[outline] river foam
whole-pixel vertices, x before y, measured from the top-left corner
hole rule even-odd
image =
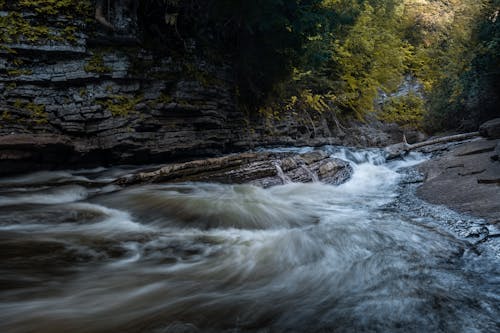
[[[145,185],[110,193],[83,188],[81,195],[74,196],[75,185],[56,185],[35,190],[3,187],[0,196],[0,251],[2,255],[0,300],[0,331],[15,333],[34,332],[149,332],[153,333],[180,332],[277,332],[498,332],[500,315],[498,263],[475,254],[470,243],[431,223],[422,223],[422,217],[393,209],[400,198],[398,188],[404,168],[417,164],[426,157],[412,154],[403,160],[386,163],[382,151],[324,147],[331,155],[351,161],[354,170],[353,179],[339,186],[316,183],[302,184],[291,183],[264,189],[249,185],[232,185],[196,183]],[[91,182],[107,170],[84,174]],[[41,200],[39,193],[53,193]]]

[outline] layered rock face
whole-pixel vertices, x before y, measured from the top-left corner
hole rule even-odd
[[[151,183],[197,181],[236,184],[250,184],[266,188],[277,185],[282,185],[289,182],[322,182],[335,185],[342,184],[350,178],[353,170],[349,163],[340,159],[332,158],[322,151],[301,154],[287,153],[250,153],[234,154],[216,158],[211,158],[167,165],[157,170],[133,174],[120,178],[114,182],[119,185],[132,185],[140,183]]]
[[[148,163],[187,159],[197,156],[212,156],[224,153],[243,150],[261,145],[311,145],[347,143],[384,144],[391,135],[377,129],[375,134],[352,141],[348,130],[342,129],[326,115],[311,115],[307,113],[285,113],[278,118],[255,115],[250,116],[238,108],[231,64],[212,64],[197,56],[195,51],[178,56],[172,54],[156,54],[154,50],[142,48],[136,34],[135,20],[123,16],[122,1],[115,1],[114,22],[122,30],[120,34],[101,31],[92,20],[61,15],[45,17],[29,6],[23,12],[0,11],[0,24],[12,27],[11,36],[5,40],[0,56],[0,174],[18,173],[36,169],[132,163]],[[400,140],[399,132],[394,138]]]
[[[0,172],[8,172],[17,164],[20,169],[85,163],[92,164],[150,162],[168,158],[219,153],[228,148],[230,138],[238,138],[244,119],[242,114],[236,109],[230,68],[226,66],[210,66],[194,57],[188,60],[176,59],[170,56],[158,57],[135,44],[130,44],[134,36],[86,34],[87,24],[78,21],[79,32],[74,32],[71,41],[43,39],[32,42],[22,39],[8,45],[9,51],[0,56],[0,106],[1,110],[0,149],[2,156]],[[22,20],[36,24],[37,17],[22,12]],[[66,24],[64,17],[50,25],[55,27]]]

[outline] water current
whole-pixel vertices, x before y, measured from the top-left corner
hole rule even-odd
[[[412,166],[424,160],[424,155],[410,155],[404,160],[386,163],[381,152],[324,147],[331,154],[350,161],[355,169],[352,179],[343,185],[333,186],[316,182],[305,184],[290,183],[265,189],[247,185],[228,185],[201,183],[145,185],[122,189],[109,185],[111,181],[134,170],[126,168],[44,172],[0,179],[0,332],[6,333],[187,332],[257,332],[261,333],[368,332],[500,332],[500,257],[479,250],[473,241],[459,235],[440,221],[441,207],[433,216],[422,213],[427,209],[402,184]]]

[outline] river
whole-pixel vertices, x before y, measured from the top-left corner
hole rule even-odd
[[[471,222],[477,229],[485,228],[484,223],[420,201],[412,195],[412,167],[427,157],[413,153],[404,160],[386,162],[379,151],[324,147],[330,154],[350,161],[354,169],[353,179],[337,187],[317,182],[306,184],[291,183],[266,189],[251,186],[192,183],[145,185],[122,189],[109,184],[112,180],[131,172],[133,168],[101,168],[90,170],[41,172],[0,180],[0,333],[149,332],[153,333],[214,332],[296,333],[337,332],[500,332],[500,257],[486,249],[468,234],[453,229],[454,223]]]

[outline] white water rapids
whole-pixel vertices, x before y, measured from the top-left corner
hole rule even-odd
[[[246,185],[228,185],[197,183],[146,185],[120,190],[104,185],[110,180],[130,171],[118,168],[60,172],[46,172],[0,180],[0,332],[8,333],[185,332],[295,332],[500,332],[500,270],[498,258],[484,256],[471,250],[471,243],[432,223],[424,223],[422,218],[394,208],[399,198],[400,169],[419,163],[424,157],[413,154],[405,160],[387,163],[378,151],[358,151],[326,147],[333,155],[353,162],[354,174],[351,180],[339,187],[319,183],[301,184],[292,183],[267,189]]]

